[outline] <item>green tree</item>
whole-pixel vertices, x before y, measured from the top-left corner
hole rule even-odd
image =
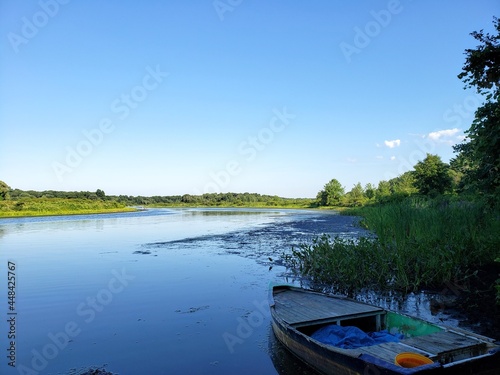
[[[384,180],[380,181],[377,188],[375,192],[375,197],[378,202],[385,202],[389,200],[392,193],[391,190],[391,184],[387,181]]]
[[[0,180],[0,200],[4,200],[9,199],[9,193],[11,189],[6,183]]]
[[[412,195],[418,192],[418,190],[415,185],[415,176],[413,171],[409,171],[404,173],[398,177],[389,181],[391,185],[391,192],[398,197],[407,197]]]
[[[342,198],[346,192],[338,180],[333,179],[325,185],[323,190],[318,193],[317,198],[318,205],[323,206],[336,206],[340,205]]]
[[[454,158],[450,162],[450,168],[453,172],[454,182],[454,187],[456,191],[460,193],[465,192],[475,192],[478,190],[477,186],[477,182],[469,177],[476,172],[474,172],[475,168],[474,163],[471,158],[468,151],[466,153],[465,149],[469,147],[461,147],[462,151]],[[458,147],[454,146],[455,150]],[[466,146],[464,144],[460,146]]]
[[[452,185],[452,179],[449,172],[449,165],[443,162],[438,155],[427,154],[426,158],[422,161],[418,162],[414,167],[415,171],[413,173],[414,179],[414,184],[420,194],[435,196],[439,194],[442,194],[450,190]]]
[[[196,201],[195,197],[189,194],[184,194],[181,199],[181,202],[184,203],[194,203]]]
[[[364,190],[366,198],[370,199],[369,200],[375,197],[376,189],[371,183],[367,183],[364,189]]]
[[[500,20],[494,16],[493,25],[499,35],[485,34],[483,30],[471,33],[472,36],[482,44],[473,49],[465,49],[466,60],[461,72],[458,76],[466,85],[466,89],[475,87],[478,93],[486,96],[487,100],[499,97],[500,79]]]
[[[491,35],[482,31],[470,33],[480,44],[474,49],[465,50],[466,60],[462,70],[458,76],[465,84],[465,88],[475,88],[477,92],[485,97],[485,103],[476,111],[475,118],[471,126],[466,132],[467,137],[465,143],[454,146],[454,150],[459,154],[458,161],[453,163],[463,175],[462,185],[469,188],[473,187],[477,190],[490,196],[497,197],[500,192],[500,79],[500,21],[495,16],[493,22],[497,35]]]
[[[98,198],[103,199],[105,198],[105,192],[103,190],[99,189],[97,189],[96,193],[95,193]]]
[[[344,196],[346,204],[349,206],[362,206],[366,200],[364,190],[360,183],[358,181],[358,183],[354,185],[352,189]]]

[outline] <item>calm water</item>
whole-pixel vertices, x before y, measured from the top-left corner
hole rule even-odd
[[[275,340],[271,330],[267,296],[270,283],[300,283],[288,275],[280,262],[282,252],[323,233],[345,236],[357,236],[365,233],[355,225],[355,218],[320,212],[287,210],[211,209],[157,209],[137,213],[0,220],[0,288],[1,314],[0,339],[2,353],[8,352],[8,341],[7,266],[9,261],[16,263],[16,369],[11,368],[5,355],[1,355],[0,374],[74,374],[90,366],[103,367],[114,373],[127,374],[309,374],[309,370],[294,359]],[[437,316],[427,316],[428,302],[418,294],[396,308],[435,320]]]

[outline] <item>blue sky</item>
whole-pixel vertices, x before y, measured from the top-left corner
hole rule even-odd
[[[478,45],[469,33],[482,29],[493,32],[492,19],[499,14],[500,4],[497,0],[465,1],[396,0],[384,1],[260,1],[240,0],[147,1],[43,0],[39,1],[0,1],[0,179],[14,188],[40,190],[103,190],[108,194],[149,195],[199,194],[206,192],[253,192],[290,197],[314,197],[330,179],[337,178],[349,191],[356,182],[376,184],[407,171],[428,152],[440,155],[445,162],[454,156],[451,145],[460,141],[482,99],[457,79],[464,62],[464,50]]]

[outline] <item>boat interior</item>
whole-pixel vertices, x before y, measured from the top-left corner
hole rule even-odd
[[[497,349],[498,345],[494,345],[494,340],[456,327],[443,327],[401,314],[384,310],[378,307],[343,298],[326,298],[321,295],[301,292],[295,289],[276,289],[274,295],[274,308],[276,313],[293,328],[305,335],[310,336],[319,329],[328,325],[353,326],[358,328],[365,332],[378,332],[385,329],[392,334],[400,334],[405,336],[397,342],[390,342],[351,349],[335,348],[351,356],[366,354],[394,364],[395,355],[405,352],[411,352],[423,355],[445,366],[451,366],[460,362],[469,360],[474,357],[487,356],[492,349]]]
[[[491,347],[491,339],[470,333],[457,328],[444,328],[416,319],[407,316],[385,311],[379,311],[371,313],[365,313],[361,316],[351,315],[340,316],[311,324],[304,322],[291,325],[300,332],[309,336],[326,325],[335,324],[342,326],[354,326],[366,332],[378,332],[384,329],[393,334],[397,333],[405,336],[398,342],[391,342],[353,349],[362,353],[374,356],[392,363],[396,355],[403,352],[414,352],[428,357],[435,362],[439,362],[443,365],[453,363],[487,354]]]

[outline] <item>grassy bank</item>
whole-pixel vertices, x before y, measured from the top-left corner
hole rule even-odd
[[[20,198],[22,199],[0,201],[0,218],[5,217],[40,216],[83,214],[135,211],[122,202],[113,199],[108,199],[104,200],[98,199],[74,198]],[[159,203],[141,205],[148,208],[191,208],[191,207],[204,208],[271,208],[307,209],[311,207],[310,199],[296,200],[255,202],[211,202],[208,204],[202,204],[178,202],[158,204]]]
[[[403,290],[407,291],[425,288],[440,288],[451,283],[462,288],[468,288],[473,278],[478,277],[479,270],[492,263],[500,256],[500,217],[498,212],[480,203],[462,202],[416,198],[411,198],[404,201],[365,207],[345,211],[344,214],[351,214],[363,217],[361,224],[375,233],[377,238],[363,238],[359,240],[352,240],[324,237],[316,239],[312,244],[305,244],[296,249],[287,258],[288,264],[302,274],[311,277],[314,281],[336,285],[341,290],[348,292],[366,287]],[[493,291],[494,285],[488,286]]]
[[[316,207],[315,200],[308,198],[290,198],[252,193],[207,193],[199,195],[146,196],[106,195],[104,191],[98,189],[94,192],[86,191],[56,191],[50,190],[42,191],[11,189],[4,183],[4,191],[0,193],[0,217],[71,214],[77,213],[104,212],[111,210],[126,211],[126,207],[137,206],[161,208],[215,207],[228,208],[232,207],[245,208],[311,208]]]
[[[44,198],[24,198],[26,199],[0,201],[0,217],[44,216],[53,215],[66,215],[81,214],[102,213],[119,212],[134,211],[134,209],[125,206],[125,205],[115,201],[109,201],[85,199]]]

